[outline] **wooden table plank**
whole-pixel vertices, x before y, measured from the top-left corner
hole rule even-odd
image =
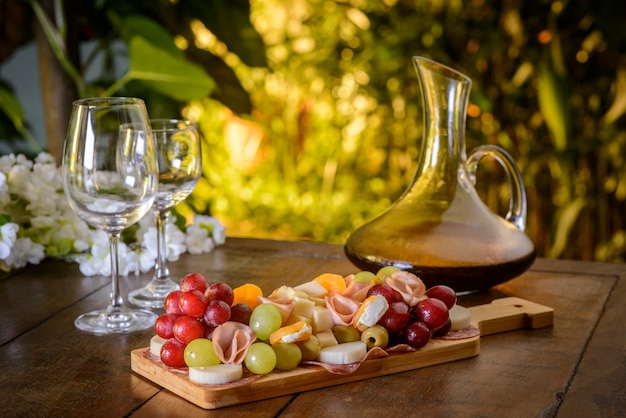
[[[0,369],[2,373],[0,380],[0,392],[11,396],[0,396],[0,411],[11,411],[12,416],[18,417],[55,416],[86,416],[88,411],[92,416],[125,416],[129,411],[138,407],[160,389],[129,372],[130,350],[144,343],[152,332],[136,333],[125,335],[96,336],[77,330],[73,324],[75,317],[84,312],[102,307],[108,296],[108,286],[95,293],[59,312],[35,328],[23,334],[0,348]]]
[[[296,395],[285,396],[221,409],[211,410],[204,410],[188,402],[168,391],[163,390],[154,397],[147,401],[142,407],[132,414],[132,418],[186,418],[199,416],[213,418],[248,418],[252,417],[257,418],[280,416],[283,409]]]
[[[80,276],[77,266],[58,261],[47,261],[43,265],[22,271],[13,272],[0,280],[0,304],[3,320],[0,329],[0,345],[4,344],[31,329],[57,313],[58,311],[88,295],[94,291],[107,285],[109,281],[107,278],[97,277],[87,279]]]
[[[593,337],[586,348],[576,373],[573,377],[562,405],[558,409],[558,415],[566,417],[571,416],[598,417],[624,417],[626,408],[626,268],[621,265],[620,270],[621,278],[614,289],[602,315],[602,319],[593,333]]]
[[[484,304],[498,297],[516,296],[555,308],[554,327],[549,329],[516,331],[483,338],[479,357],[412,371],[206,412],[130,371],[130,351],[147,345],[152,330],[129,335],[96,337],[76,330],[72,322],[79,313],[105,306],[108,296],[107,278],[81,277],[76,265],[49,261],[0,278],[0,394],[0,409],[4,416],[138,416],[193,416],[200,413],[210,416],[345,416],[373,417],[388,416],[390,410],[399,415],[414,416],[419,410],[431,416],[579,416],[623,416],[626,409],[624,386],[626,382],[626,286],[623,265],[539,259],[528,273],[486,292],[461,297],[461,303],[468,305]],[[235,286],[248,282],[257,283],[267,292],[281,284],[297,284],[325,272],[348,274],[356,270],[345,258],[341,246],[304,242],[289,242],[230,238],[226,244],[203,256],[185,256],[169,266],[173,273],[181,276],[190,272],[201,272],[214,281],[226,281]],[[146,283],[150,273],[123,280],[123,292]]]

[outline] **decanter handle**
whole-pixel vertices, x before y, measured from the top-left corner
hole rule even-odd
[[[500,147],[493,145],[482,145],[474,149],[469,155],[467,159],[467,169],[471,180],[474,185],[476,184],[476,172],[479,161],[486,156],[494,158],[497,162],[501,164],[505,171],[511,191],[510,196],[508,213],[505,215],[505,219],[513,224],[521,231],[525,230],[527,214],[527,204],[526,195],[521,175],[517,167],[515,162],[509,153]]]

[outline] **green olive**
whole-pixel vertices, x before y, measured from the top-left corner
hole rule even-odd
[[[374,347],[378,347],[385,348],[389,341],[389,335],[387,330],[383,326],[379,325],[375,325],[369,328],[368,328],[362,332],[361,337],[361,341],[365,342],[367,346],[368,350]]]
[[[336,325],[331,329],[338,343],[346,343],[355,341],[359,341],[361,337],[360,333],[357,329],[352,326],[348,325]]]

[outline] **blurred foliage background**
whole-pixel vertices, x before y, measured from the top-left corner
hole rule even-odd
[[[181,211],[213,214],[225,224],[229,235],[313,240],[343,243],[353,229],[385,210],[407,188],[415,172],[422,136],[421,94],[410,57],[422,54],[463,72],[473,80],[466,135],[467,151],[481,144],[497,144],[510,151],[522,173],[528,197],[527,232],[536,245],[539,256],[624,262],[626,251],[626,39],[619,1],[553,0],[235,0],[123,1],[101,1],[80,15],[78,41],[96,37],[105,54],[128,56],[131,77],[111,78],[110,68],[76,95],[112,93],[145,97],[151,116],[175,116],[174,112],[198,122],[205,140],[204,177]],[[176,72],[176,66],[143,69],[168,60],[155,60],[138,38],[205,71],[194,79],[207,88],[176,95],[185,79],[169,86],[160,78],[143,77],[147,73]],[[503,214],[508,204],[508,187],[497,165],[483,162],[477,188],[493,211]],[[11,102],[11,85],[0,89],[4,121],[3,142],[25,137],[18,106]],[[31,6],[25,13],[37,26],[36,3],[58,4],[54,1],[0,0],[0,11],[6,15],[10,3]],[[125,49],[110,42],[121,38]],[[26,35],[15,47],[30,39]]]

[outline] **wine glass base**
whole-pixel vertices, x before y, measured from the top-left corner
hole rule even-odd
[[[128,295],[129,302],[137,306],[145,308],[164,309],[164,302],[168,294],[173,291],[180,289],[180,286],[174,282],[168,279],[168,282],[156,284],[155,283],[151,283],[142,288],[131,291]]]
[[[153,327],[158,315],[153,312],[141,309],[131,309],[125,308],[117,312],[112,313],[104,309],[94,311],[80,315],[75,321],[75,326],[80,330],[96,334],[118,334],[144,330]]]

